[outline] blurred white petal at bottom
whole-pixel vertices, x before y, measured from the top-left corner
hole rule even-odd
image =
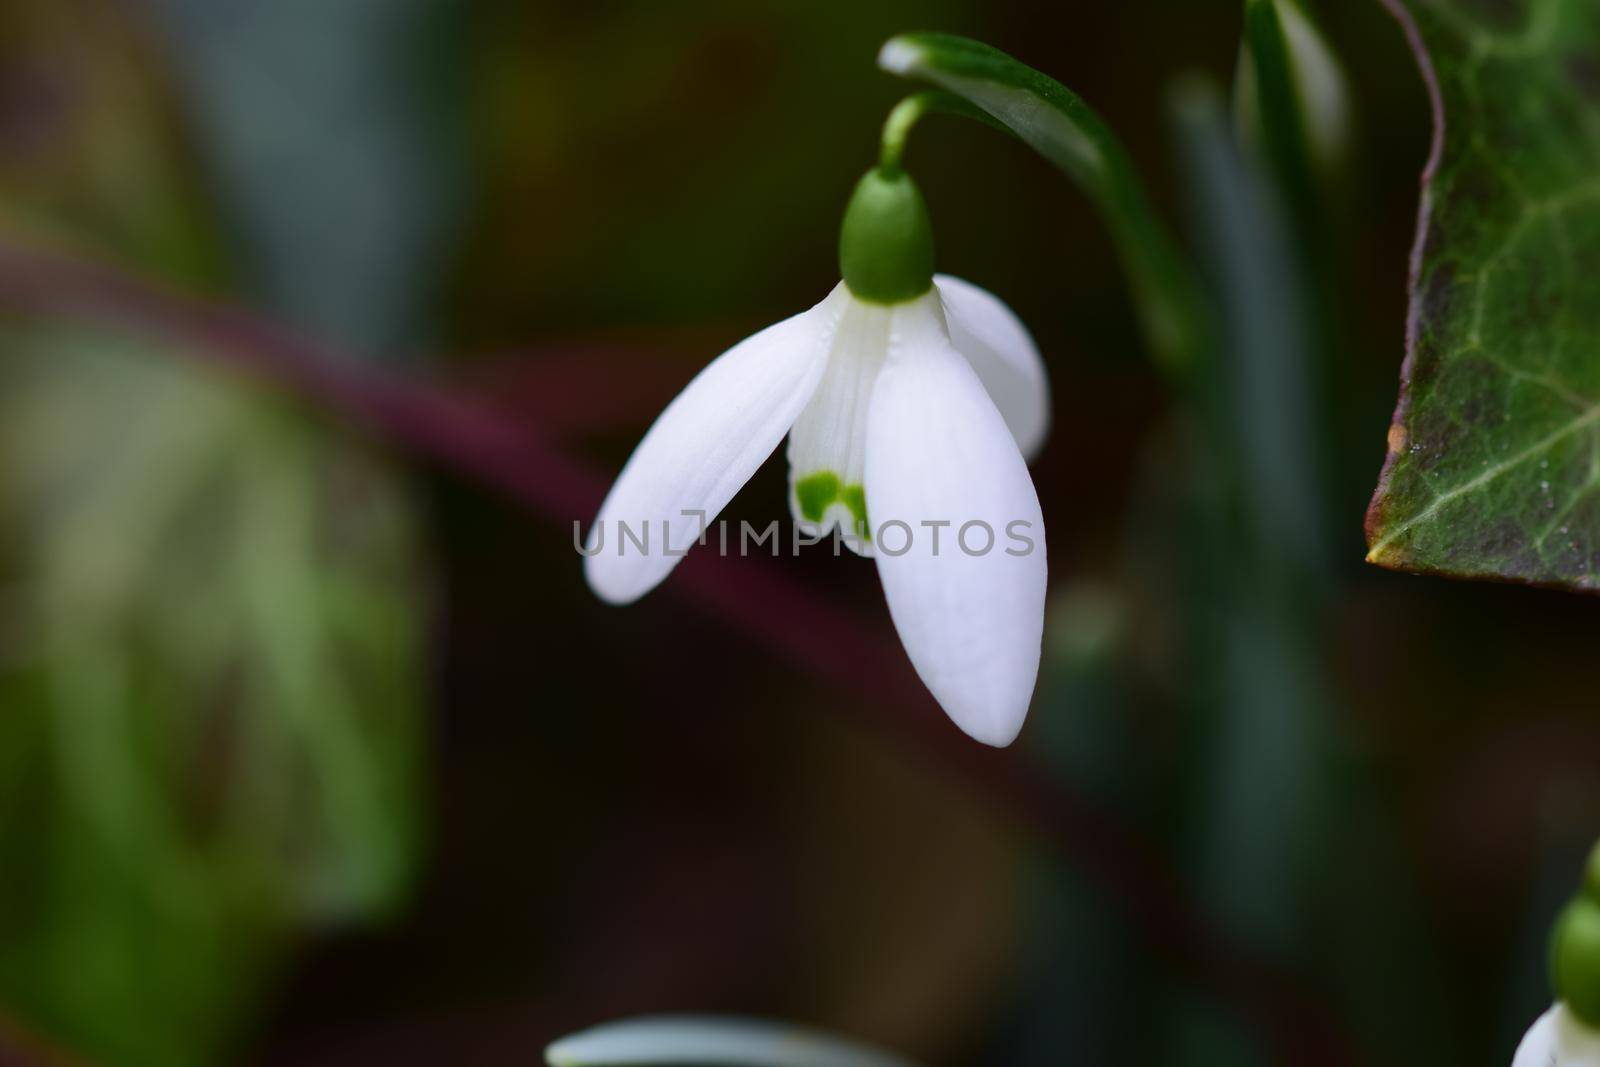
[[[640,1017],[603,1024],[560,1039],[548,1047],[545,1054],[549,1067],[643,1067],[647,1065],[696,1065],[706,1067],[915,1067],[912,1063],[893,1054],[807,1028],[763,1020],[713,1016],[666,1015]]]

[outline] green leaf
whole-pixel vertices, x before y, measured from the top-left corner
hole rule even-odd
[[[415,860],[421,676],[410,513],[399,482],[374,458],[241,385],[219,380],[145,344],[71,328],[29,328],[0,326],[0,582],[0,632],[21,635],[0,656],[0,989],[0,999],[30,1026],[95,1063],[183,1065],[227,1059],[302,930],[386,916],[402,901]]]
[[[1590,590],[1600,589],[1600,163],[1600,8],[1589,0],[1389,0],[1412,38],[1434,97],[1439,128],[1424,184],[1401,398],[1389,435],[1389,453],[1367,519],[1369,561],[1394,569]]]
[[[1310,343],[1303,281],[1290,232],[1270,183],[1236,143],[1219,93],[1202,82],[1185,85],[1174,98],[1185,186],[1190,192],[1200,263],[1217,305],[1220,345],[1213,412],[1207,420],[1214,466],[1225,472],[1204,515],[1216,547],[1211,568],[1226,573],[1212,584],[1197,691],[1216,698],[1208,710],[1209,750],[1193,812],[1201,848],[1195,858],[1198,894],[1232,938],[1284,959],[1300,958],[1307,942],[1302,899],[1283,887],[1297,885],[1318,832],[1319,760],[1325,736],[1327,681],[1320,675],[1313,578],[1321,556],[1312,441],[1314,394],[1305,371]],[[1240,410],[1260,413],[1251,419],[1236,418]]]
[[[1077,95],[1055,80],[980,42],[946,34],[916,33],[893,37],[880,50],[879,65],[892,73],[931,82],[978,107],[1065,172],[1097,206],[1108,225],[1132,287],[1149,344],[1165,366],[1183,372],[1196,361],[1202,341],[1201,318],[1194,278],[1178,248],[1154,211],[1128,155],[1105,121]]]
[[[693,1065],[697,1067],[912,1067],[910,1062],[888,1053],[810,1029],[764,1020],[709,1016],[662,1016],[639,1017],[605,1024],[559,1039],[546,1050],[546,1062],[553,1067],[648,1067],[652,1065]]]
[[[460,200],[467,151],[451,118],[468,112],[459,92],[460,36],[450,28],[449,4],[440,0],[329,3],[324,0],[278,0],[266,4],[209,0],[153,0],[147,12],[183,96],[188,127],[213,176],[215,192],[236,233],[241,261],[258,301],[306,332],[367,356],[396,355],[416,346],[417,332],[428,328]]]
[[[1296,195],[1296,185],[1311,182],[1310,165],[1329,173],[1337,167],[1348,148],[1351,120],[1348,83],[1341,65],[1311,19],[1295,0],[1244,0],[1245,25],[1234,90],[1236,118],[1245,141],[1260,145],[1290,197]]]
[[[1253,157],[1239,149],[1223,116],[1218,94],[1203,81],[1188,81],[1173,94],[1184,188],[1188,189],[1196,255],[1214,307],[1219,352],[1207,365],[1203,391],[1208,425],[1228,489],[1237,502],[1229,510],[1234,527],[1225,538],[1239,553],[1235,570],[1259,573],[1270,567],[1298,569],[1302,578],[1320,569],[1326,557],[1322,502],[1318,492],[1316,391],[1313,368],[1315,345],[1309,284],[1281,196]]]
[[[1311,133],[1326,126],[1308,107],[1313,97],[1305,72],[1317,62],[1293,53],[1289,25],[1302,27],[1296,41],[1309,32],[1310,40],[1320,44],[1314,29],[1294,5],[1283,0],[1246,0],[1243,44],[1235,105],[1244,133],[1252,132],[1273,172],[1305,253],[1321,246],[1320,233],[1324,214],[1314,173]],[[1331,68],[1332,62],[1324,48],[1320,63]]]

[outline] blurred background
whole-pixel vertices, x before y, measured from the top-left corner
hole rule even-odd
[[[1406,267],[1428,130],[1426,98],[1399,31],[1376,0],[1320,5],[1321,22],[1350,74],[1356,120],[1350,160],[1326,188],[1321,309],[1284,323],[1250,308],[1283,306],[1239,272],[1241,222],[1269,197],[1203,114],[1175,133],[1169,86],[1188,73],[1231,85],[1241,25],[1236,2],[511,3],[507,0],[4,0],[0,24],[0,1060],[92,1065],[531,1063],[562,1032],[638,1011],[711,1010],[791,1018],[886,1044],[930,1064],[1497,1064],[1547,1001],[1543,939],[1600,825],[1595,605],[1574,596],[1391,575],[1365,566],[1361,518],[1381,463],[1403,345]],[[1005,753],[978,749],[945,720],[903,661],[870,563],[816,549],[798,559],[695,559],[630,610],[604,608],[585,588],[572,540],[655,412],[709,357],[761,326],[812,305],[837,281],[836,230],[848,190],[875,158],[878,123],[907,88],[874,69],[879,43],[912,28],[971,34],[1063,80],[1109,118],[1218,294],[1229,355],[1201,399],[1172,391],[1151,366],[1104,226],[1064,178],[1019,143],[951,118],[925,121],[907,155],[935,217],[941,267],[1001,294],[1033,329],[1054,378],[1055,431],[1034,471],[1048,525],[1053,582],[1044,674],[1023,740]],[[786,517],[781,463],[770,463],[733,504],[731,519]]]

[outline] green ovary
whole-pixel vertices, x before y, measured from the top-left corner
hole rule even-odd
[[[854,518],[857,535],[870,543],[871,537],[867,514],[864,487],[860,485],[844,485],[839,475],[832,471],[818,471],[796,480],[795,492],[801,515],[810,522],[821,523],[830,507],[835,503],[843,504]]]

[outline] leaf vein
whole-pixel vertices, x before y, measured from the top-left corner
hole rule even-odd
[[[1547,451],[1562,440],[1600,421],[1600,405],[1595,405],[1566,426],[1507,459],[1493,465],[1470,480],[1440,494],[1425,508],[1389,532],[1372,546],[1369,557],[1377,557],[1397,540],[1419,524],[1429,519],[1450,502],[1482,487],[1512,469]]]

